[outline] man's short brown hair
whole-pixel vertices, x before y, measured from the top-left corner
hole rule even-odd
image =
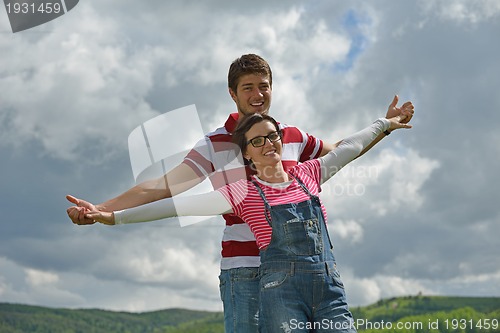
[[[268,76],[270,84],[272,88],[272,72],[270,67],[268,63],[261,57],[255,54],[246,54],[234,60],[231,64],[229,69],[228,78],[228,86],[235,94],[237,91],[237,87],[240,79],[243,75],[252,74],[257,74],[265,76]]]

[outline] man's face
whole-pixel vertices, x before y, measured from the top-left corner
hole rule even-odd
[[[266,114],[268,113],[271,102],[272,90],[268,77],[257,74],[248,74],[241,77],[239,80],[236,93],[231,89],[229,89],[230,94],[237,106],[239,115],[242,116],[255,113]]]

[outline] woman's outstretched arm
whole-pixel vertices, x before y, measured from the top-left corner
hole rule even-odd
[[[359,156],[362,151],[368,146],[383,132],[389,130],[393,130],[401,128],[411,128],[411,125],[401,122],[406,118],[403,116],[397,116],[390,119],[382,118],[377,119],[374,123],[362,130],[342,140],[338,146],[326,155],[319,158],[321,165],[321,183],[323,183],[329,179],[350,162]]]
[[[85,217],[101,223],[110,225],[119,224],[125,224],[151,221],[178,216],[211,216],[232,213],[232,209],[229,203],[219,191],[213,191],[208,193],[198,195],[184,196],[164,199],[147,204],[127,209],[111,212],[107,212],[96,210],[90,211],[85,214]]]

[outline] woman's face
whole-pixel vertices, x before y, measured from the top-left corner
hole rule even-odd
[[[253,139],[254,145],[248,143],[244,157],[251,160],[258,169],[267,166],[272,166],[281,161],[282,145],[281,137],[278,137],[274,134],[277,130],[272,122],[265,120],[254,125],[244,134],[248,142]],[[260,147],[254,147],[255,144]],[[260,144],[264,144],[261,147]]]

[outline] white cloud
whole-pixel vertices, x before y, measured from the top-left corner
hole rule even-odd
[[[331,228],[334,232],[336,236],[337,234],[340,238],[345,239],[354,244],[359,243],[363,240],[363,229],[362,225],[354,220],[346,220],[334,219]]]
[[[26,282],[32,287],[36,288],[42,286],[52,285],[56,284],[59,280],[58,274],[51,272],[46,272],[38,270],[28,268],[25,269],[26,277]]]
[[[176,307],[205,310],[221,310],[218,285],[219,264],[217,260],[219,228],[206,224],[187,228],[173,227],[164,227],[150,223],[139,227],[104,229],[77,228],[73,236],[63,237],[49,244],[51,248],[65,249],[53,252],[36,240],[28,240],[19,246],[25,248],[27,252],[38,251],[36,263],[45,266],[58,262],[57,266],[65,268],[46,270],[15,262],[0,257],[0,293],[3,301],[31,304],[59,306],[103,308],[115,310],[142,311]],[[189,233],[188,229],[193,230],[195,234],[203,233],[203,239]],[[108,239],[105,235],[107,231],[113,234],[113,239]],[[73,260],[70,266],[65,260]],[[72,259],[72,254],[77,254],[77,258]],[[193,246],[193,236],[197,246]]]
[[[343,278],[347,296],[350,306],[361,306],[375,303],[376,301],[380,300],[382,293],[380,287],[377,282],[372,279],[366,278],[357,278],[350,276],[344,272],[343,274]]]
[[[403,278],[399,276],[391,276],[377,275],[375,279],[377,283],[381,288],[381,297],[385,298],[397,296],[416,295],[422,292],[423,294],[430,295],[435,294],[419,281],[414,279]]]
[[[421,4],[428,14],[436,14],[442,19],[468,24],[474,24],[492,19],[493,19],[500,14],[500,3],[495,0],[451,0],[446,2],[437,0],[420,0]]]
[[[475,283],[480,284],[486,284],[500,285],[500,270],[490,273],[480,274],[472,274],[453,278],[451,281],[454,284],[461,284],[466,285]]]
[[[185,287],[196,283],[197,285],[204,284],[203,280],[200,276],[200,272],[214,276],[218,275],[218,268],[217,263],[210,261],[183,245],[181,248],[162,248],[159,253],[152,254],[144,253],[140,255],[129,253],[124,261],[125,265],[124,272],[128,272],[129,277],[138,282],[145,283],[160,283],[164,281],[170,281],[172,286]]]
[[[327,29],[325,21],[311,23],[302,9],[295,7],[275,13],[265,12],[258,17],[242,15],[222,14],[222,18],[206,17],[211,22],[204,38],[197,38],[197,45],[187,53],[177,52],[179,40],[173,45],[152,45],[142,44],[137,48],[132,47],[119,21],[100,12],[89,4],[78,6],[77,16],[61,22],[61,29],[71,27],[69,34],[52,33],[44,35],[35,43],[21,35],[13,41],[15,52],[10,53],[2,62],[0,70],[7,73],[0,81],[0,88],[5,95],[3,109],[2,143],[19,147],[33,140],[39,142],[47,153],[58,158],[75,159],[85,153],[88,160],[104,158],[124,149],[124,137],[138,124],[156,115],[146,100],[158,76],[172,88],[183,82],[196,85],[225,84],[228,65],[237,55],[254,50],[266,54],[280,76],[281,86],[294,94],[278,94],[275,102],[276,116],[299,122],[295,115],[301,115],[302,119],[310,112],[307,80],[295,80],[296,76],[315,76],[320,68],[344,59],[349,51],[349,39]],[[88,155],[88,149],[94,149],[99,156]],[[302,114],[288,112],[296,109],[304,110]],[[182,31],[188,22],[178,22]],[[2,44],[7,44],[9,37],[3,36]],[[255,25],[258,29],[247,29]],[[305,49],[311,52],[300,52]]]
[[[404,278],[394,275],[388,275],[378,274],[370,277],[360,278],[355,276],[352,271],[348,269],[344,269],[341,273],[345,286],[348,299],[351,306],[362,306],[372,304],[383,298],[387,298],[399,296],[416,295],[421,292],[427,295],[432,295],[436,293],[427,287],[426,284],[416,279]]]
[[[152,68],[155,61],[155,53],[148,49],[142,50],[137,53],[127,53],[118,28],[114,23],[86,5],[78,7],[81,16],[87,19],[72,21],[72,32],[66,35],[59,33],[40,34],[40,39],[34,43],[29,37],[20,36],[16,38],[1,34],[2,44],[9,42],[12,50],[1,62],[0,69],[4,74],[0,81],[0,88],[4,96],[2,103],[2,143],[21,147],[25,142],[38,141],[45,152],[58,158],[69,159],[76,158],[76,151],[97,142],[101,145],[101,151],[114,152],[119,147],[123,148],[123,139],[132,124],[137,124],[141,118],[152,117],[154,113],[145,101],[144,96],[152,85]]]
[[[423,185],[429,178],[432,172],[440,165],[438,161],[423,157],[412,149],[409,149],[406,153],[400,154],[391,150],[383,150],[375,163],[375,167],[379,170],[379,176],[375,181],[378,200],[375,197],[370,206],[379,215],[386,215],[388,211],[403,210],[417,211],[422,205],[425,199],[420,191]],[[402,147],[398,147],[400,150],[405,149]]]
[[[344,168],[330,180],[322,186],[321,196],[328,211],[333,211],[332,218],[351,219],[358,216],[362,225],[371,219],[363,217],[375,215],[379,216],[394,215],[402,211],[414,212],[421,208],[425,200],[423,188],[433,171],[439,168],[440,163],[436,160],[423,156],[412,148],[403,148],[399,142],[394,147],[382,149],[378,152],[370,152],[371,157],[363,157]]]
[[[8,268],[9,272],[1,270],[6,273],[4,276],[0,275],[0,294],[2,297],[2,301],[28,304],[43,305],[49,304],[52,306],[65,306],[82,303],[84,298],[75,291],[71,291],[71,283],[66,283],[64,274],[41,270],[25,266],[9,260],[0,258],[0,268]]]

